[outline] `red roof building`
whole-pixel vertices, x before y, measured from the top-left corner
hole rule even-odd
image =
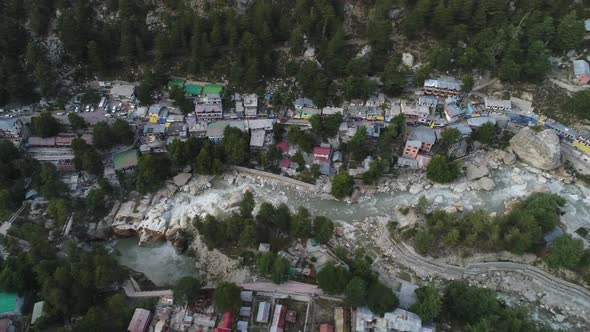
[[[325,323],[320,325],[320,332],[334,332],[334,325]]]
[[[231,312],[225,312],[223,316],[223,319],[219,325],[215,330],[215,332],[231,332],[231,328],[233,323],[233,317]]]
[[[271,326],[270,331],[271,332],[283,332],[284,330],[285,323],[286,317],[286,309],[283,305],[279,304],[275,305],[275,309]]]
[[[290,166],[290,160],[288,159],[284,159],[280,161],[279,166],[282,169],[288,169]]]
[[[276,146],[280,151],[284,153],[288,153],[289,151],[289,145],[288,141],[282,141],[277,144],[276,145]]]
[[[328,162],[330,161],[331,151],[331,147],[315,147],[313,151],[314,160],[317,161]]]

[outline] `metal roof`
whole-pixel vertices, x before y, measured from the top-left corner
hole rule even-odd
[[[110,95],[131,98],[134,94],[135,90],[135,86],[126,84],[125,85],[121,84],[117,84],[112,87],[110,91]]]
[[[512,108],[512,104],[510,100],[505,100],[486,97],[484,99],[485,107],[488,108],[493,108],[508,109],[508,110]]]
[[[203,95],[207,95],[214,94],[221,95],[221,94],[223,90],[224,86],[220,84],[206,84],[203,88],[202,93]]]
[[[119,170],[124,169],[138,165],[139,154],[137,149],[132,149],[122,152],[118,153],[113,156],[113,163],[115,170]]]
[[[474,127],[478,127],[482,126],[487,123],[491,123],[495,125],[496,123],[496,119],[492,117],[475,117],[467,120],[468,125]]]
[[[406,146],[410,146],[414,147],[419,148],[422,146],[422,142],[418,140],[409,140],[406,142]]]
[[[194,84],[188,84],[184,89],[185,93],[190,95],[197,96],[201,94],[203,88],[202,87],[202,86]]]
[[[434,144],[436,141],[436,134],[434,130],[430,128],[424,127],[416,127],[410,129],[409,138],[409,140],[417,140],[423,143],[430,144]]]
[[[128,332],[144,332],[148,325],[150,320],[151,312],[145,309],[140,308],[136,308],[132,318],[127,329]]]
[[[457,80],[451,79],[437,78],[439,79],[429,79],[424,82],[424,87],[431,88],[443,89],[448,90],[453,90],[460,91],[462,87],[462,82]]]
[[[263,147],[266,134],[267,133],[263,130],[254,130],[256,131],[252,131],[251,136],[250,142],[250,146],[257,147]]]
[[[590,66],[587,61],[583,60],[574,60],[573,63],[574,70],[574,74],[575,76],[586,75],[590,75]]]

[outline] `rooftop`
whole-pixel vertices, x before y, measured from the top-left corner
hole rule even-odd
[[[455,79],[447,78],[439,78],[437,79],[430,79],[425,81],[424,83],[424,87],[429,88],[433,88],[449,90],[461,91],[462,86],[462,82]]]
[[[10,293],[0,292],[0,313],[11,312],[12,312],[16,311],[17,307],[17,294],[13,293]]]
[[[475,117],[467,120],[468,125],[472,127],[479,127],[487,123],[491,123],[495,125],[496,123],[496,119],[492,117]]]
[[[309,107],[316,108],[315,104],[314,103],[311,99],[304,97],[303,98],[299,98],[294,101],[294,105],[299,108]]]
[[[430,128],[424,127],[415,127],[410,129],[409,138],[407,139],[412,140],[417,140],[423,143],[430,144],[434,144],[436,141],[436,134],[434,130]]]
[[[255,147],[263,147],[266,134],[267,133],[263,130],[255,130],[251,132],[250,146]]]
[[[131,98],[134,94],[135,90],[135,86],[134,85],[124,84],[126,85],[120,84],[116,84],[111,88],[110,93],[111,95],[115,96]]]
[[[202,86],[194,84],[189,84],[184,88],[185,94],[196,96],[200,95],[202,91]]]
[[[113,163],[115,170],[120,170],[136,166],[138,164],[139,154],[137,149],[132,149],[118,153],[113,156]]]
[[[422,142],[418,140],[409,140],[406,142],[406,146],[410,146],[414,147],[419,148],[422,146]]]
[[[206,84],[203,88],[202,93],[203,95],[216,94],[221,95],[222,92],[224,88],[224,86],[220,84]]]
[[[496,108],[507,109],[511,109],[512,105],[511,101],[509,100],[496,99],[494,98],[485,97],[484,101],[486,108]]]
[[[185,81],[181,79],[175,79],[168,81],[167,85],[168,89],[176,88],[180,88],[181,89],[184,87]]]
[[[136,308],[132,318],[127,329],[128,332],[145,332],[146,328],[149,323],[151,312],[145,309],[140,308]]]
[[[573,63],[574,70],[574,74],[575,76],[586,75],[590,75],[590,66],[587,61],[583,60],[574,60]]]

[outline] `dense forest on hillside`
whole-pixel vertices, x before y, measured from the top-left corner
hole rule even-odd
[[[363,13],[363,20],[354,24],[346,21],[345,1],[327,0],[257,0],[242,16],[237,13],[231,1],[135,0],[86,1],[82,0],[0,0],[0,78],[4,83],[0,88],[0,103],[33,101],[41,97],[59,97],[65,93],[55,82],[74,67],[74,79],[114,75],[125,76],[130,68],[141,69],[134,74],[153,71],[167,75],[173,70],[206,78],[224,78],[240,89],[258,91],[273,77],[296,77],[301,92],[312,97],[318,105],[337,103],[343,99],[366,98],[378,87],[368,76],[379,76],[384,91],[392,95],[399,94],[405,85],[406,68],[400,67],[399,52],[392,38],[403,34],[409,40],[432,38],[428,65],[417,71],[415,81],[419,82],[433,69],[444,71],[452,69],[469,73],[475,69],[491,69],[504,81],[538,80],[549,70],[548,55],[562,53],[581,46],[584,33],[582,20],[588,13],[584,2],[576,4],[574,0],[492,0],[488,1],[466,0],[367,0],[354,3]],[[365,40],[373,48],[367,57],[355,57],[349,40]],[[301,56],[308,45],[316,48],[316,61],[304,61]],[[400,19],[392,19],[390,13],[399,8],[404,8]],[[278,91],[276,101],[280,103],[284,96]],[[196,9],[195,2],[203,5]]]

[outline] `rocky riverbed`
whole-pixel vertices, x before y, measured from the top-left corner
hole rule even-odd
[[[304,205],[313,215],[326,215],[350,229],[360,227],[373,218],[404,220],[408,224],[416,221],[411,212],[403,218],[399,217],[399,207],[415,205],[421,196],[425,196],[433,206],[451,212],[482,208],[494,214],[501,213],[512,206],[518,199],[537,191],[547,191],[561,194],[568,201],[562,219],[567,233],[572,233],[580,227],[590,227],[590,193],[586,187],[576,184],[562,167],[548,171],[543,171],[519,162],[512,151],[480,151],[462,160],[465,176],[454,183],[446,185],[434,184],[427,180],[424,173],[404,169],[397,178],[384,177],[374,186],[359,185],[354,200],[337,201],[329,194],[330,186],[324,178],[319,183],[316,190],[307,190],[300,186],[287,185],[278,180],[231,171],[222,178],[194,177],[185,185],[177,186],[171,183],[154,195],[133,197],[122,205],[113,215],[112,230],[117,237],[138,236],[140,245],[168,239],[180,252],[185,249],[194,254],[193,267],[207,280],[232,280],[238,282],[249,281],[252,277],[250,273],[239,265],[238,261],[216,250],[208,250],[200,240],[198,234],[191,240],[185,236],[186,231],[195,232],[192,222],[195,216],[210,214],[220,216],[236,210],[245,190],[252,190],[259,205],[263,200],[274,204],[285,203],[294,209]],[[371,247],[376,240],[368,238],[356,245]],[[493,260],[492,256],[481,260]],[[449,260],[453,265],[458,262]],[[144,272],[141,268],[133,267]]]

